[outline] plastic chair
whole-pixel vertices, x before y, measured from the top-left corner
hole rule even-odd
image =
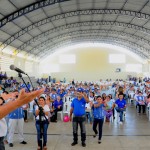
[[[63,121],[63,110],[61,111],[56,112],[59,114],[60,114],[61,118],[61,121]]]

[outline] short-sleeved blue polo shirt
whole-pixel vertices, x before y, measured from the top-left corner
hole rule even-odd
[[[80,116],[85,115],[85,110],[86,100],[83,98],[80,99],[82,100],[78,100],[78,98],[74,98],[71,104],[71,107],[75,109],[73,109],[73,114],[76,116]]]
[[[118,99],[118,101],[117,99],[115,103],[118,105],[118,108],[124,108],[126,104],[126,102],[123,98],[123,100]]]

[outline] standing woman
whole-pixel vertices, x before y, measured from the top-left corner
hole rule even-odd
[[[104,119],[104,112],[103,108],[105,104],[104,104],[101,96],[97,96],[96,99],[96,103],[95,101],[93,105],[94,109],[94,112],[93,110],[94,114],[94,119],[93,126],[93,130],[95,133],[94,137],[93,135],[94,139],[96,137],[98,133],[97,128],[97,124],[98,126],[99,133],[98,140],[98,144],[102,143],[101,142],[102,134],[102,130]]]
[[[48,105],[46,105],[45,99],[44,97],[40,97],[38,101],[39,106],[43,108],[41,119],[41,124],[43,131],[43,150],[47,150],[46,144],[47,142],[47,135],[48,123],[49,125],[48,120],[48,115],[50,110]],[[36,122],[37,136],[38,146],[38,150],[40,150],[41,143],[40,142],[40,124],[39,115],[40,111],[38,107],[38,105],[35,110],[36,118]]]

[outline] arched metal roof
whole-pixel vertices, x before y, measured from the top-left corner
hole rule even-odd
[[[16,48],[17,53],[24,51],[28,53],[36,56],[42,58],[52,53],[62,46],[67,45],[83,42],[99,42],[108,43],[125,47],[145,59],[150,59],[150,0],[0,0],[0,42],[3,42],[0,46],[0,51],[5,51],[6,47],[10,45]]]

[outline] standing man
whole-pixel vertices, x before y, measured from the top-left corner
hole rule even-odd
[[[24,108],[20,107],[10,113],[9,116],[9,126],[8,124],[9,128],[8,139],[9,147],[13,147],[13,138],[16,127],[17,127],[18,131],[19,138],[20,142],[20,144],[26,144],[28,143],[24,141],[23,130],[24,120],[24,116],[23,109]],[[15,101],[18,97],[18,95],[16,95],[16,98]]]
[[[86,97],[86,93],[83,93],[83,88],[78,88],[77,91],[77,97],[73,99],[71,106],[70,113],[70,121],[72,121],[72,113],[73,113],[73,122],[72,122],[73,128],[73,143],[71,145],[73,146],[77,144],[78,142],[78,124],[80,125],[81,135],[82,146],[85,147],[86,147],[85,141],[86,139],[86,131],[85,127],[86,115],[85,108],[86,102],[89,102],[89,100],[87,96]]]

